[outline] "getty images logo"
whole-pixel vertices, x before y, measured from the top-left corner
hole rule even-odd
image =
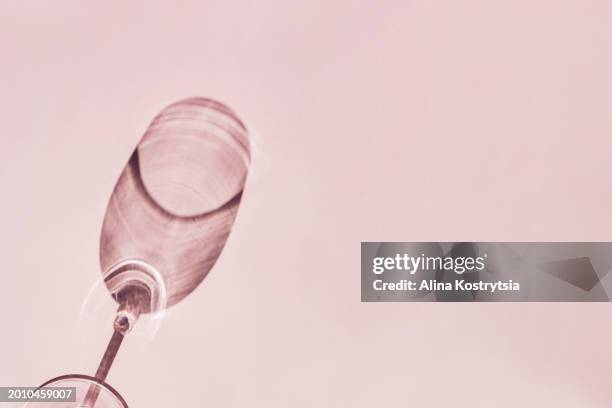
[[[481,271],[485,269],[485,262],[487,255],[486,252],[483,256],[475,257],[432,256],[426,256],[424,253],[419,256],[411,256],[407,254],[397,254],[393,257],[375,257],[373,261],[372,273],[379,275],[386,271],[397,270],[407,271],[412,275],[420,271],[452,271],[460,275],[466,272]]]

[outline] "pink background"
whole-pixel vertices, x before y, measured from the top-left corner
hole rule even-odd
[[[154,115],[168,103],[193,94],[218,98],[233,107],[249,126],[257,146],[247,189],[232,236],[217,266],[197,292],[168,312],[156,336],[145,340],[128,338],[108,379],[134,407],[210,406],[221,407],[369,407],[373,406],[480,407],[609,407],[612,402],[610,382],[612,304],[360,304],[359,242],[363,240],[413,241],[500,240],[611,240],[612,56],[612,4],[608,1],[353,1],[151,2],[3,1],[0,9],[0,108],[2,118],[0,153],[0,269],[3,279],[0,301],[0,385],[36,385],[54,376],[71,372],[93,373],[109,335],[109,321],[88,322],[78,311],[98,276],[98,239],[106,202],[127,157]]]

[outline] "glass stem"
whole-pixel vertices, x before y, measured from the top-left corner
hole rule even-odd
[[[95,377],[99,383],[103,383],[106,379],[120,347],[125,336],[132,328],[138,319],[141,313],[148,312],[150,305],[150,294],[146,289],[139,285],[128,285],[123,290],[118,293],[116,298],[120,305],[115,318],[113,326],[113,334],[110,340],[96,372]],[[92,384],[89,388],[84,400],[81,406],[87,408],[93,408],[99,395],[100,389],[99,384]]]
[[[101,360],[95,375],[96,379],[101,382],[104,382],[108,374],[124,338],[124,334],[121,332],[115,329],[104,354]],[[98,385],[92,384],[89,388],[83,403],[84,407],[92,408],[94,406],[99,394],[100,389]]]

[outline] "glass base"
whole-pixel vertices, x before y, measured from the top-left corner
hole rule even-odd
[[[109,385],[90,376],[75,374],[70,374],[51,379],[39,387],[47,389],[57,387],[66,387],[73,388],[77,391],[68,398],[72,401],[61,401],[39,400],[26,402],[23,407],[33,408],[37,407],[52,408],[128,408],[128,405],[118,392]]]

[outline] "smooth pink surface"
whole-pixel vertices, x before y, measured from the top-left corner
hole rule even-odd
[[[78,313],[88,290],[98,277],[98,243],[103,213],[114,184],[129,155],[153,116],[168,103],[192,95],[217,97],[239,112],[255,138],[252,170],[235,227],[217,266],[195,293],[169,312],[156,336],[146,345],[127,339],[108,380],[133,407],[206,406],[231,407],[369,407],[373,406],[480,407],[610,407],[612,304],[359,304],[359,242],[363,240],[413,241],[500,240],[612,240],[611,192],[612,3],[605,1],[482,1],[188,2],[3,2],[0,12],[1,91],[0,202],[0,268],[2,272],[0,385],[34,385],[67,372],[93,373],[109,335],[109,321],[85,327]]]

